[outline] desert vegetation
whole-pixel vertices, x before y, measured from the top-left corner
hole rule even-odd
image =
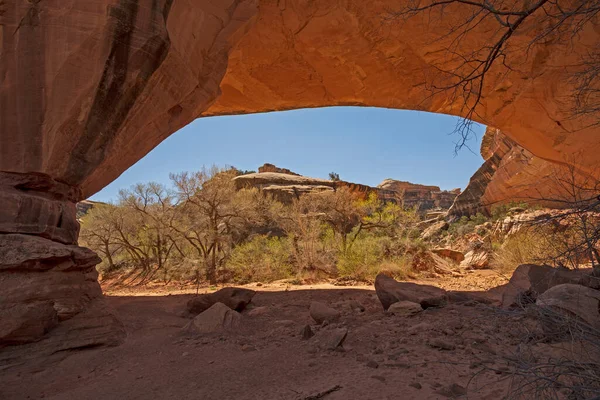
[[[140,282],[151,280],[191,280],[213,284],[227,281],[241,283],[290,279],[299,281],[335,278],[350,280],[371,281],[379,271],[384,270],[397,277],[404,277],[411,272],[411,261],[424,245],[418,239],[419,232],[416,227],[419,217],[416,209],[405,209],[393,203],[383,203],[374,194],[363,200],[346,188],[303,195],[289,204],[284,204],[255,188],[237,190],[232,179],[243,173],[234,168],[221,169],[214,167],[196,172],[171,175],[172,187],[154,183],[137,184],[129,189],[121,190],[117,202],[110,204],[99,204],[82,218],[81,242],[101,255],[103,262],[99,268],[105,276],[127,272],[137,276]]]
[[[588,264],[599,266],[597,248],[599,225],[596,210],[597,200],[588,194],[584,200],[578,193],[571,208],[562,211],[543,209],[526,202],[515,202],[493,206],[488,214],[479,213],[469,217],[451,218],[442,213],[432,220],[417,207],[407,208],[400,202],[382,201],[373,193],[361,197],[347,188],[307,193],[285,204],[257,188],[236,188],[234,178],[245,173],[234,168],[211,167],[192,173],[172,174],[170,186],[153,183],[142,183],[121,191],[115,203],[97,205],[82,218],[81,242],[101,255],[103,261],[99,268],[103,277],[131,277],[130,282],[192,282],[199,284],[269,282],[285,279],[297,283],[331,280],[348,283],[358,282],[371,283],[380,271],[400,280],[449,274],[459,275],[469,269],[491,268],[508,275],[520,265],[531,263],[573,268]],[[444,248],[465,254],[464,260],[447,256]],[[574,196],[572,186],[565,186],[562,201]]]

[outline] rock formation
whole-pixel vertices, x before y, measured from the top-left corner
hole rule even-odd
[[[415,184],[409,182],[386,179],[376,187],[386,190],[396,192],[401,200],[404,206],[409,207],[417,207],[420,209],[427,210],[437,208],[447,209],[451,207],[458,194],[460,194],[460,189],[454,189],[451,191],[443,191],[437,186],[431,186]]]
[[[494,206],[512,202],[523,202],[550,208],[569,208],[568,188],[562,186],[569,183],[569,178],[577,179],[582,187],[586,187],[585,182],[591,183],[590,177],[585,177],[568,166],[547,161],[538,157],[515,142],[498,129],[488,127],[482,141],[480,152],[485,161],[471,178],[467,187],[456,199],[449,212],[454,216],[472,215],[478,212],[488,214]],[[591,187],[596,185],[586,185]]]
[[[298,174],[288,169],[284,168],[280,168],[274,165],[269,163],[265,163],[264,165],[258,168],[258,172],[261,173],[272,172],[285,174],[290,175],[300,176],[300,174]]]
[[[387,179],[376,187],[343,181],[334,181],[316,178],[306,177],[284,168],[280,168],[272,164],[266,164],[258,168],[259,172],[241,175],[235,178],[236,188],[258,188],[270,194],[283,203],[289,203],[294,199],[304,194],[335,190],[339,188],[345,187],[362,199],[366,199],[372,193],[382,200],[400,203],[407,207],[417,207],[421,210],[430,210],[434,208],[443,208],[448,209],[453,203],[460,190],[448,191],[442,191],[438,186],[428,186]]]
[[[436,72],[443,55],[448,27],[443,23],[425,22],[423,18],[413,18],[404,23],[388,23],[389,11],[399,7],[398,1],[386,0],[367,2],[360,0],[307,2],[299,0],[245,0],[220,2],[179,0],[101,0],[79,1],[52,0],[24,2],[1,2],[0,19],[0,242],[29,253],[27,241],[14,242],[13,234],[39,236],[43,248],[76,245],[78,229],[74,204],[100,190],[171,134],[198,117],[341,105],[354,105],[423,110],[464,116],[461,93],[429,93],[426,79]],[[528,52],[512,52],[510,57],[492,66],[480,94],[482,101],[476,120],[496,128],[540,160],[572,165],[581,173],[598,177],[600,146],[597,127],[584,117],[574,118],[565,95],[573,91],[573,73],[586,49],[598,42],[600,32],[584,29],[566,53],[559,40],[533,46]],[[0,312],[7,312],[7,303],[24,302],[40,288],[45,288],[48,301],[63,299],[63,291],[52,292],[51,276],[59,276],[67,287],[73,283],[78,289],[67,293],[79,313],[70,320],[88,321],[92,333],[100,314],[94,300],[100,292],[87,260],[84,268],[63,268],[63,261],[50,257],[43,251],[36,251],[39,263],[31,259],[0,265],[0,293],[12,293],[0,303]],[[479,46],[478,39],[491,28],[484,21],[459,43],[466,52]],[[519,33],[518,43],[528,43],[537,34],[536,27]],[[15,277],[23,280],[25,293],[13,293],[10,285]],[[503,195],[511,195],[513,187],[487,184],[486,192],[497,186]],[[452,7],[445,15],[460,16],[466,10]],[[53,329],[69,337],[64,321]],[[514,72],[506,76],[505,63]],[[539,182],[535,175],[528,182]]]

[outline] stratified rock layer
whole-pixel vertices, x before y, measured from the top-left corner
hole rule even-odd
[[[75,347],[117,343],[123,335],[123,329],[109,311],[104,308],[101,290],[97,280],[98,274],[94,266],[101,261],[96,254],[88,249],[74,245],[66,245],[36,236],[16,234],[0,235],[0,326],[0,348],[9,345],[43,341],[39,348],[41,352],[53,352],[58,350],[56,346],[63,350]],[[80,317],[67,324],[73,328],[86,330],[76,342],[64,342],[52,339],[53,330],[59,328],[62,323]],[[85,325],[88,319],[93,326]]]

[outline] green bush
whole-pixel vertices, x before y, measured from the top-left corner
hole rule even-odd
[[[268,237],[263,235],[255,237],[251,240],[235,248],[227,262],[227,269],[231,272],[234,281],[242,284],[250,282],[270,282],[276,280],[289,278],[293,276],[294,272],[293,264],[290,259],[291,251],[291,244],[287,238]]]
[[[466,216],[462,216],[458,221],[451,223],[448,229],[448,233],[453,236],[463,236],[470,233],[474,232],[476,226],[481,225],[488,221],[487,217],[480,213],[478,213],[475,215],[470,217]]]
[[[526,210],[531,208],[529,204],[522,202],[511,201],[511,202],[503,204],[499,204],[492,206],[491,211],[491,217],[494,221],[498,220],[503,219],[508,216],[510,209],[515,208],[522,208]]]
[[[340,278],[348,278],[360,281],[372,282],[378,273],[384,272],[397,279],[405,279],[408,275],[410,271],[410,257],[399,255],[388,237],[365,236],[357,239],[349,250],[344,254],[340,254],[338,258],[337,267],[338,274]]]
[[[509,237],[500,245],[496,244],[492,246],[495,250],[491,268],[504,272],[510,273],[520,265],[529,263],[542,264],[550,262],[557,252],[558,244],[553,242],[553,235],[548,232],[542,232],[538,227],[538,230],[530,229],[524,229]]]

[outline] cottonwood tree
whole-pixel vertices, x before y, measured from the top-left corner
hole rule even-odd
[[[217,283],[217,272],[219,267],[223,265],[232,247],[240,240],[252,219],[256,217],[256,209],[245,191],[237,192],[233,179],[239,173],[234,169],[220,169],[216,167],[208,169],[204,168],[200,171],[192,173],[186,172],[170,176],[176,189],[178,201],[178,211],[172,225],[182,239],[186,241],[203,261],[206,278],[211,284]]]
[[[99,204],[90,209],[82,219],[80,238],[82,245],[90,248],[98,253],[105,259],[108,264],[108,270],[110,271],[116,268],[114,257],[122,248],[122,244],[119,240],[117,231],[113,222],[115,219],[115,215],[118,211],[117,207],[111,204]]]
[[[128,190],[121,190],[119,194],[120,199],[119,204],[135,214],[135,222],[149,246],[153,264],[156,263],[156,271],[163,271],[166,281],[168,270],[168,261],[176,244],[174,239],[175,231],[173,224],[177,214],[174,194],[163,185],[155,182],[144,184],[137,184]]]

